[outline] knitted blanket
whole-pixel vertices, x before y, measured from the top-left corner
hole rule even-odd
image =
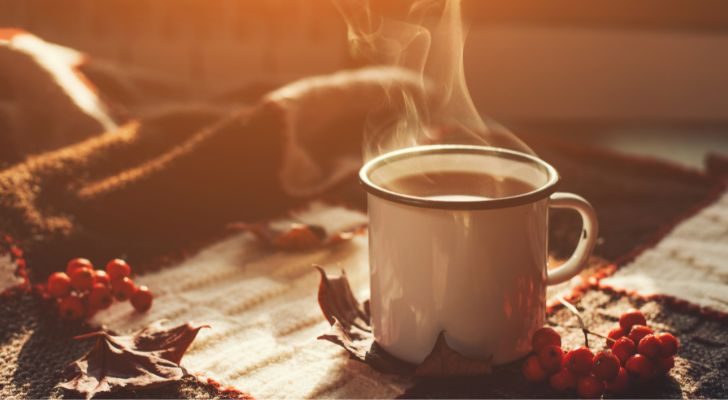
[[[97,320],[124,332],[160,317],[212,324],[214,328],[201,334],[182,363],[201,377],[157,390],[113,393],[113,397],[205,397],[226,395],[205,377],[262,397],[385,397],[401,394],[416,397],[545,396],[548,389],[527,387],[515,372],[504,367],[489,379],[416,382],[381,375],[347,358],[337,346],[313,340],[327,328],[315,302],[317,278],[310,265],[316,262],[331,270],[346,269],[360,298],[367,296],[366,237],[360,236],[344,246],[295,255],[274,253],[258,248],[248,234],[229,235],[224,228],[229,222],[262,220],[282,215],[315,197],[363,210],[364,198],[353,177],[363,108],[347,106],[360,100],[377,101],[377,79],[409,79],[401,71],[353,72],[294,84],[268,94],[238,91],[193,105],[173,105],[176,91],[159,89],[145,80],[91,61],[78,68],[108,104],[119,130],[64,137],[43,148],[15,146],[0,172],[0,230],[12,235],[24,250],[31,280],[40,282],[72,257],[83,255],[97,262],[123,255],[142,275],[137,279],[153,288],[160,296],[149,315],[132,314],[123,304],[97,316]],[[543,158],[556,166],[563,178],[562,190],[579,193],[595,204],[602,228],[593,268],[555,291],[570,294],[592,319],[597,332],[631,304],[687,339],[671,384],[633,395],[727,397],[723,367],[728,360],[722,292],[673,290],[654,300],[638,294],[651,295],[636,277],[648,275],[656,279],[674,279],[655,271],[661,266],[643,260],[674,225],[715,200],[725,185],[719,173],[691,171],[653,160],[629,157],[533,135],[524,139]],[[0,298],[0,394],[3,398],[62,396],[56,386],[63,366],[87,350],[88,344],[71,340],[80,328],[47,314],[29,293]],[[722,280],[721,245],[685,243],[702,226],[718,226],[724,212],[711,207],[691,228],[678,228],[665,240],[678,254],[656,250],[675,263],[671,271],[698,267],[707,278]],[[576,216],[556,211],[551,218],[550,247],[555,259],[570,254],[579,231]],[[362,222],[363,213],[316,203],[303,217],[321,224]],[[310,104],[322,98],[341,107],[340,117],[328,118]],[[555,307],[549,320],[562,328],[573,323],[573,317]],[[162,104],[154,111],[133,105],[147,93]],[[632,261],[599,289],[599,276]],[[0,251],[0,273],[12,280],[7,255]],[[685,247],[700,251],[691,261],[679,261]],[[48,102],[48,108],[65,107],[68,97],[61,96]],[[294,164],[288,163],[293,138],[304,145],[295,147]],[[676,306],[675,298],[707,309]],[[714,243],[725,239],[722,231],[709,233]],[[326,148],[337,156],[327,160],[320,149]],[[567,334],[567,344],[579,342],[577,335]],[[55,124],[66,124],[63,112]]]
[[[695,305],[728,315],[728,291],[726,287],[728,280],[728,216],[728,194],[724,193],[716,202],[703,209],[694,216],[677,226],[662,240],[655,246],[642,252],[636,259],[626,265],[613,275],[599,282],[602,287],[624,293],[634,293],[648,297],[665,296],[686,300]]]
[[[97,316],[95,321],[119,332],[130,332],[161,318],[172,322],[192,320],[210,324],[213,328],[198,337],[183,360],[189,370],[244,390],[257,398],[392,397],[403,392],[402,379],[388,377],[348,361],[346,355],[337,347],[314,339],[328,327],[316,303],[319,274],[311,265],[321,265],[332,270],[345,270],[361,296],[365,296],[368,289],[368,271],[366,237],[360,236],[346,244],[302,253],[291,253],[265,250],[250,232],[232,236],[204,249],[185,261],[137,278],[146,285],[159,288],[153,309],[142,316],[132,311],[127,304],[120,304]],[[366,216],[361,212],[315,203],[311,207],[293,214],[294,220],[319,225],[331,232],[343,227],[354,227],[366,222]]]

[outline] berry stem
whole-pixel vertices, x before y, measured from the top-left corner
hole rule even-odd
[[[585,347],[589,348],[589,344],[588,335],[591,332],[587,328],[585,324],[581,315],[578,310],[574,305],[567,301],[562,297],[558,297],[558,301],[568,310],[575,315],[577,319],[584,336],[585,343]]]
[[[608,336],[595,332],[591,331],[588,331],[588,333],[595,336],[600,338],[605,339],[609,342],[611,342],[613,343],[617,341],[613,339],[608,337]]]
[[[609,342],[614,343],[617,341],[605,335],[586,329],[579,326],[569,325],[565,325],[564,328],[569,328],[578,329],[582,330],[585,334],[589,334],[606,340]]]

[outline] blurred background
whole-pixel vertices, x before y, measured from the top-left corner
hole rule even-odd
[[[506,125],[517,133],[558,135],[634,153],[670,159],[699,168],[706,152],[728,153],[728,2],[721,0],[596,0],[522,0],[517,2],[490,0],[463,0],[464,17],[470,28],[465,50],[465,65],[469,89],[480,112]],[[123,64],[127,70],[174,87],[185,87],[185,96],[207,98],[234,88],[271,88],[302,77],[359,66],[349,55],[344,22],[329,0],[65,0],[0,0],[0,26],[24,28],[44,39],[86,52],[96,61]],[[372,6],[384,15],[400,12],[409,2],[397,0],[375,0]]]

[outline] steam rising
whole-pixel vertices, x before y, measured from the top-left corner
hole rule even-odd
[[[466,84],[463,62],[463,53],[466,31],[462,21],[460,0],[423,0],[415,1],[403,21],[390,20],[373,14],[368,0],[333,0],[348,26],[348,38],[354,56],[366,58],[371,63],[403,67],[419,73],[420,83],[413,87],[405,87],[389,84],[383,87],[388,102],[370,114],[364,134],[364,155],[366,159],[400,148],[425,144],[442,143],[475,144],[507,148],[533,154],[529,147],[500,125],[490,122],[486,124],[480,116],[474,105]]]

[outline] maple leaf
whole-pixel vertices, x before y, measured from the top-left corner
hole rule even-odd
[[[340,324],[344,324],[344,328],[347,329],[352,325],[363,331],[371,332],[370,323],[370,317],[367,302],[363,305],[358,302],[352,292],[347,276],[343,270],[341,275],[337,277],[329,277],[323,269],[319,266],[315,266],[321,276],[321,280],[319,286],[318,297],[319,305],[324,315],[332,326],[338,320]]]
[[[317,339],[326,340],[343,347],[353,359],[360,361],[381,372],[422,377],[466,376],[484,375],[490,373],[492,368],[491,359],[478,360],[465,357],[449,347],[442,331],[432,351],[419,366],[403,361],[388,353],[376,343],[371,329],[370,320],[369,302],[359,303],[354,296],[345,273],[335,277],[329,277],[321,267],[316,266],[321,275],[318,294],[319,305],[324,315],[331,325],[331,330]]]
[[[177,381],[188,375],[187,371],[178,364],[201,328],[210,326],[193,326],[188,323],[169,329],[163,328],[161,322],[158,322],[129,336],[113,335],[106,331],[99,331],[75,337],[80,340],[96,338],[96,342],[91,350],[81,358],[68,365],[64,372],[66,380],[57,386],[83,394],[88,400],[98,393],[109,392],[118,388],[134,389],[147,388]]]
[[[332,233],[327,232],[324,228],[318,225],[298,223],[290,223],[285,229],[277,228],[273,228],[270,224],[264,223],[251,224],[241,223],[228,224],[228,228],[233,230],[248,231],[252,233],[256,238],[260,242],[267,246],[280,250],[287,251],[304,251],[339,244],[351,240],[359,230],[360,228],[344,231]]]

